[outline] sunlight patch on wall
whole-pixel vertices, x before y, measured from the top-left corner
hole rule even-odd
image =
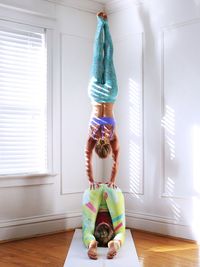
[[[141,162],[141,150],[139,146],[133,141],[130,141],[129,148],[129,164],[130,182],[130,192],[134,193],[135,192],[139,192],[140,190],[140,186]]]
[[[141,179],[143,175],[143,154],[142,127],[142,92],[140,87],[139,84],[132,79],[130,77],[129,82],[129,131],[130,135],[129,146],[129,162],[130,192],[137,194],[141,194],[142,193],[141,186]]]
[[[165,143],[168,145],[170,153],[170,158],[172,161],[175,157],[175,144],[174,140],[175,132],[175,110],[167,105],[166,104],[166,108],[165,115],[161,121],[161,125],[164,127],[165,131]]]
[[[142,97],[140,89],[138,83],[137,83],[131,79],[129,79],[129,129],[131,133],[138,137],[141,137],[141,97]]]
[[[169,204],[170,202],[170,207],[173,213],[174,219],[177,221],[179,221],[181,217],[181,208],[179,204],[177,203],[173,197],[174,191],[175,182],[169,177],[167,177],[166,182],[166,195],[168,196]]]

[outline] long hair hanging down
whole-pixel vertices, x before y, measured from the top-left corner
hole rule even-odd
[[[99,157],[103,159],[104,158],[105,158],[110,154],[111,150],[110,142],[107,140],[105,139],[107,138],[99,138],[95,146],[95,151]]]

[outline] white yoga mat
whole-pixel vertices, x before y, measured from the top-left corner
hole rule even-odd
[[[112,259],[107,259],[106,256],[108,249],[109,248],[106,248],[98,247],[98,259],[96,260],[89,259],[87,255],[87,250],[82,241],[82,233],[81,229],[76,229],[72,240],[64,266],[65,267],[91,267],[89,266],[96,267],[140,267],[138,258],[135,247],[130,230],[126,230],[126,239],[124,244],[119,250],[117,255]]]

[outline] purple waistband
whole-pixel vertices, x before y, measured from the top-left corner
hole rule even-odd
[[[115,122],[114,118],[110,117],[98,117],[100,118],[96,117],[93,117],[91,120],[91,124],[94,125],[104,125],[108,124],[113,126],[113,127],[115,126]]]

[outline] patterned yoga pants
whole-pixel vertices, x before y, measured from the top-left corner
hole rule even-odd
[[[111,37],[108,25],[108,21],[100,17],[97,17],[98,22],[96,32],[94,44],[93,60],[91,72],[91,77],[88,90],[89,95],[92,100],[99,103],[106,103],[111,102],[111,103],[115,102],[118,92],[118,88],[115,70],[113,62],[113,46]]]
[[[107,208],[111,216],[115,236],[113,240],[120,240],[123,245],[125,238],[125,217],[124,196],[119,188],[116,189],[110,188],[105,184],[100,184],[99,188],[94,190],[86,189],[83,196],[82,214],[83,216],[82,220],[82,224],[83,242],[87,248],[89,244],[92,240],[95,240],[94,234],[96,218],[100,207],[102,206],[102,202],[104,202],[104,207],[108,207]]]

